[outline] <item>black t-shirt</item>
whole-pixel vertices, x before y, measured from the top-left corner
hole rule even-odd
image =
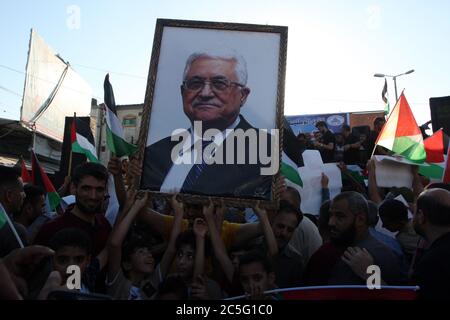
[[[72,213],[73,206],[69,206],[65,213],[44,224],[36,236],[34,242],[34,244],[49,246],[52,237],[59,231],[66,228],[73,228],[80,229],[86,232],[91,241],[94,256],[99,254],[107,244],[107,241],[111,231],[111,227],[108,221],[103,214],[96,214],[94,225],[79,218]]]
[[[450,232],[434,241],[428,250],[426,250],[423,256],[418,263],[415,272],[414,277],[417,282],[417,284],[420,288],[419,293],[419,298],[428,300],[443,299],[449,300],[450,298]]]
[[[333,143],[333,145],[334,145],[332,150],[328,150],[323,148],[320,149],[321,156],[324,163],[334,162],[334,157],[335,141],[335,137],[333,133],[331,131],[327,130],[322,136],[322,140],[324,145],[328,145],[329,143]]]
[[[346,151],[344,151],[344,163],[347,164],[355,164],[359,162],[359,148],[350,148]],[[359,142],[359,140],[355,135],[351,134],[346,138],[344,138],[344,146],[347,145],[353,144]]]
[[[375,131],[371,131],[366,141],[367,141],[367,149],[368,153],[372,154],[373,150],[375,146],[375,143],[377,139],[379,133]]]
[[[367,145],[367,151],[370,157],[372,155],[372,151],[374,155],[382,154],[387,155],[389,154],[389,150],[388,150],[381,146],[375,150],[375,152],[373,152],[374,148],[376,148],[376,146],[375,144],[379,134],[379,132],[371,131],[367,140],[366,147]],[[382,148],[380,149],[386,151],[384,152],[379,152],[380,150],[379,148]]]

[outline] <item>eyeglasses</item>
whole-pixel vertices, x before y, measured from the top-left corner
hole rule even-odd
[[[233,85],[241,87],[245,86],[241,84],[236,82],[231,81],[225,78],[217,78],[210,80],[206,80],[199,78],[191,78],[191,79],[183,81],[183,87],[188,90],[193,91],[198,91],[203,89],[207,82],[208,84],[209,82],[211,89],[217,92],[222,92],[226,90]]]

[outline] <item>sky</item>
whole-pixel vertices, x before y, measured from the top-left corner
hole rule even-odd
[[[419,125],[430,119],[429,97],[450,96],[450,1],[422,0],[371,1],[361,0],[270,1],[266,0],[146,0],[100,0],[92,1],[18,0],[14,1],[0,0],[0,118],[19,119],[24,83],[30,32],[31,27],[83,77],[91,87],[98,102],[103,102],[103,81],[105,74],[109,72],[117,104],[143,103],[146,87],[156,18],[277,25],[288,26],[288,46],[284,114],[291,115],[380,110],[384,107],[381,97],[384,79],[373,77],[376,72],[395,76],[414,68],[414,73],[397,77],[398,94],[403,90]],[[395,104],[394,82],[388,77],[388,89],[391,107]]]

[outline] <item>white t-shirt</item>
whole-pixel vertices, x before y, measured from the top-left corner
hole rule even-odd
[[[303,264],[306,265],[310,258],[317,250],[322,244],[322,239],[320,235],[319,231],[316,225],[308,218],[305,215],[302,220],[296,229],[288,245],[288,249],[301,256]]]

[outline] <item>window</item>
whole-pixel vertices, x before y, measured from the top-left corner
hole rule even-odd
[[[136,127],[137,121],[136,117],[132,115],[130,116],[125,116],[123,119],[122,123],[124,127]]]

